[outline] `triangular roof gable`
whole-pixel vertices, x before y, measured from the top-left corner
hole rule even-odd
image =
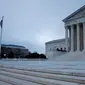
[[[80,12],[85,9],[85,5],[83,6],[74,12],[64,19],[62,21],[64,22],[71,18]]]

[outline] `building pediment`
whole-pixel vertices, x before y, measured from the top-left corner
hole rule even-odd
[[[79,9],[78,10],[74,12],[70,15],[64,19],[63,18],[63,22],[67,22],[67,21],[80,18],[85,17],[85,5]]]

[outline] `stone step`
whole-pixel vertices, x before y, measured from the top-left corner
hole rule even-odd
[[[19,68],[8,66],[6,66],[0,65],[0,68],[5,68],[14,69],[28,71],[36,72],[47,73],[54,74],[63,75],[74,76],[81,77],[85,77],[85,72],[80,72],[82,71],[78,72],[75,72],[67,70],[69,71],[64,71],[62,68],[62,71],[57,69],[33,69],[23,68]]]
[[[57,69],[62,70],[63,68],[63,70],[76,71],[77,72],[81,70],[81,71],[85,72],[85,66],[84,68],[85,64],[85,63],[83,64],[78,64],[82,62],[77,63],[79,62],[76,63],[72,62],[74,63],[70,62],[72,63],[68,62],[70,63],[66,62],[62,63],[63,62],[58,63],[60,62],[55,63],[54,61],[54,63],[52,62],[48,64],[52,64],[50,65],[47,64],[45,65],[49,67],[46,67],[42,65],[38,66],[40,65],[35,66],[37,65],[28,65],[24,66],[14,65],[7,65],[9,66],[4,65],[0,65],[0,67],[7,67],[14,68],[12,67],[16,68],[20,67],[18,68],[26,68],[27,70],[28,66],[31,70],[31,68],[35,68],[36,70],[37,66],[39,70],[41,67],[41,69],[45,67],[47,69],[54,69],[59,70]],[[15,63],[17,63],[16,61]],[[23,62],[22,61],[22,63],[23,63]],[[42,62],[42,64],[43,64],[43,63]]]
[[[10,77],[17,79],[24,80],[24,81],[28,81],[40,84],[47,85],[69,85],[67,84],[72,85],[83,85],[85,84],[75,83],[64,81],[56,80],[44,78],[33,76],[26,75],[15,73],[8,72],[4,71],[0,71],[0,75],[2,75]]]
[[[63,69],[61,70],[63,71],[56,69],[18,69],[21,70],[30,71],[37,72],[48,73],[52,74],[63,75],[74,76],[81,77],[85,77],[85,72],[80,72],[68,71],[70,70],[66,71]]]
[[[9,84],[5,82],[1,81],[0,80],[0,85],[11,85],[13,84]]]
[[[13,73],[21,74],[30,76],[34,76],[44,78],[51,79],[64,81],[78,83],[85,84],[85,77],[79,77],[73,76],[63,75],[57,74],[59,75],[46,73],[38,72],[26,71],[22,70],[12,69],[7,68],[3,68],[1,69],[0,70]]]
[[[0,85],[40,85],[42,84],[35,83],[28,81],[26,81],[15,78],[7,76],[1,74],[0,77]]]

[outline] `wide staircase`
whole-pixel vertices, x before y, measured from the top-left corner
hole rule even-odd
[[[81,61],[79,60],[84,61],[85,61],[85,51],[80,51],[82,52],[78,51],[75,51],[77,52],[69,52],[65,54],[55,58],[57,59],[55,60],[60,61]]]
[[[41,69],[36,68],[38,69],[29,69],[17,68],[11,67],[0,65],[0,85],[85,85],[85,72],[73,72],[66,70],[68,71],[61,70],[57,71],[59,70],[47,69],[43,69],[45,68]],[[63,66],[62,68],[64,69]]]

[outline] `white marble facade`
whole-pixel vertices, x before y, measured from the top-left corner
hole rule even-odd
[[[67,17],[62,21],[65,23],[65,37],[66,43],[65,41],[66,45],[66,50],[69,51],[74,52],[78,51],[82,51],[85,50],[85,6],[82,7]],[[70,45],[70,50],[68,44],[68,42]],[[69,42],[68,40],[69,38]]]
[[[64,54],[60,52],[60,53],[56,51],[56,52],[55,54],[55,50],[49,51],[50,48],[54,48],[53,49],[58,46],[61,48],[62,46],[62,48],[66,48],[66,51],[70,53],[72,52],[76,53],[80,52],[84,52],[85,48],[85,5],[79,9],[78,10],[74,12],[70,15],[64,19],[63,20],[63,21],[65,24],[64,28],[65,26],[65,39],[61,39],[61,41],[59,40],[55,40],[56,42],[55,44],[54,41],[48,42],[46,44],[46,53],[47,57],[52,58],[50,57],[55,57],[61,55],[62,55]]]
[[[66,53],[67,52],[57,51],[57,49],[62,50],[60,49],[65,50],[66,50],[65,39],[58,39],[60,40],[56,40],[50,41],[45,43],[45,49],[46,53],[45,51],[47,57],[52,60],[52,59],[56,59],[58,55],[59,56],[60,56]]]

